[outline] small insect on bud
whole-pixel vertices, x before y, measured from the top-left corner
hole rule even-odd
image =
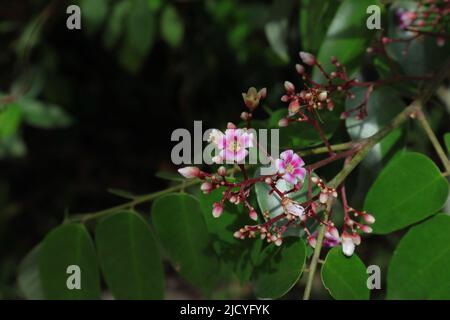
[[[251,120],[251,115],[247,112],[242,112],[240,116],[241,119],[245,121],[249,120],[250,118]]]
[[[231,122],[228,122],[227,125],[227,129],[236,129],[237,128],[235,124]]]
[[[285,81],[284,83],[284,87],[287,93],[289,94],[293,94],[295,92],[295,88],[294,84],[288,81]]]
[[[201,172],[199,168],[195,167],[184,167],[184,168],[177,169],[179,173],[186,178],[195,178],[200,176]]]
[[[249,212],[249,216],[252,220],[257,221],[258,218],[257,213],[254,209],[251,209]]]
[[[287,118],[283,118],[279,120],[278,125],[280,127],[287,127],[289,124],[289,122]]]
[[[299,55],[301,59],[306,65],[310,65],[310,66],[314,65],[316,60],[314,56],[314,55],[311,54],[307,52],[300,52]]]
[[[206,182],[202,183],[200,187],[201,191],[205,194],[207,194],[211,192],[213,188],[213,185],[209,182]]]
[[[305,71],[305,67],[304,69],[303,65],[299,64],[296,64],[295,67],[298,74],[303,75]]]
[[[325,101],[327,99],[328,95],[326,91],[322,91],[318,96],[319,101]]]
[[[216,218],[220,217],[223,212],[223,205],[221,203],[215,202],[213,205],[212,215]]]

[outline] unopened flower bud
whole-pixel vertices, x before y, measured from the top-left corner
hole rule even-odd
[[[331,235],[332,236],[337,239],[341,238],[340,237],[339,233],[337,229],[337,228],[330,226],[327,230]]]
[[[361,231],[367,233],[372,233],[372,231],[373,231],[371,227],[366,225],[361,225],[360,228]]]
[[[289,122],[287,118],[283,118],[279,120],[278,125],[280,127],[287,127],[289,124]]]
[[[315,237],[311,236],[309,238],[308,236],[308,241],[309,245],[313,248],[315,248],[316,244],[316,242],[317,242]]]
[[[291,94],[295,92],[295,88],[294,84],[288,81],[285,81],[284,83],[284,87],[287,92],[287,93]]]
[[[355,245],[353,241],[352,237],[347,234],[343,234],[342,239],[342,248],[344,255],[348,256],[352,256],[354,252],[355,248]]]
[[[292,100],[289,105],[288,108],[288,112],[290,116],[291,116],[297,113],[300,109],[300,105],[298,100]]]
[[[212,215],[216,218],[220,217],[223,212],[223,205],[221,203],[215,202],[213,205]]]
[[[183,176],[186,178],[194,178],[199,177],[199,176],[201,172],[199,168],[190,166],[192,167],[186,167],[178,169],[178,172]]]
[[[352,240],[355,245],[360,245],[361,241],[361,238],[359,234],[355,233],[354,232],[351,236]]]
[[[251,117],[249,113],[247,112],[242,112],[240,116],[241,119],[245,121],[249,120]]]
[[[277,238],[274,243],[275,243],[276,246],[281,246],[282,242],[282,239],[281,238]]]
[[[235,124],[231,122],[228,122],[227,125],[227,129],[236,129],[237,128]]]
[[[249,212],[249,216],[252,220],[257,221],[258,218],[257,213],[255,210],[251,209]]]
[[[258,92],[258,96],[259,95],[261,99],[265,99],[267,95],[267,88],[263,87],[265,88],[260,89],[260,91]]]
[[[324,192],[321,192],[319,198],[319,202],[323,204],[326,204],[328,200],[328,195],[329,197],[328,193]]]
[[[310,65],[311,66],[315,64],[315,59],[314,55],[311,54],[307,52],[300,52],[299,55],[301,59],[306,65]]]
[[[271,185],[273,182],[272,178],[268,177],[264,179],[264,181],[267,185]]]
[[[211,192],[213,188],[213,185],[209,182],[205,182],[201,184],[200,188],[203,193],[207,194]]]
[[[304,74],[305,70],[306,69],[302,66],[304,65],[298,64],[295,65],[295,66],[297,73],[301,75]]]
[[[325,101],[327,99],[328,95],[326,91],[322,91],[318,96],[318,100],[321,101]]]
[[[241,234],[242,235],[240,231],[235,231],[237,232],[234,232],[233,236],[238,239],[241,238]]]
[[[220,166],[217,171],[217,173],[221,176],[225,176],[227,173],[227,171],[225,167],[224,166]]]
[[[370,214],[364,214],[363,217],[364,221],[369,224],[373,224],[375,221],[375,217]]]

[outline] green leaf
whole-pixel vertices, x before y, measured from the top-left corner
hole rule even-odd
[[[145,0],[135,0],[133,2],[126,20],[126,27],[124,41],[119,52],[119,61],[126,69],[132,73],[136,73],[140,68],[153,45],[155,39],[156,21]]]
[[[269,128],[279,129],[279,144],[280,148],[303,148],[315,146],[323,144],[323,142],[319,134],[311,124],[303,122],[293,123],[287,127],[281,128],[278,125],[279,119],[287,117],[287,109],[279,109],[272,113],[268,124]],[[334,133],[338,128],[341,122],[340,115],[343,110],[343,104],[338,103],[333,111],[324,110],[318,111],[318,116],[321,127],[328,139],[331,138]]]
[[[268,20],[264,28],[267,39],[272,49],[283,62],[289,62],[288,43],[288,29],[289,17],[293,8],[294,2],[289,0],[275,0],[272,4],[270,11],[270,15]]]
[[[159,251],[155,240],[147,223],[138,214],[131,212],[122,212],[113,215],[102,220],[96,228],[95,236],[98,252],[100,264],[107,284],[116,299],[164,299],[164,272]]]
[[[441,174],[437,166],[428,158],[424,155],[418,153],[408,152],[404,152],[394,157],[382,171],[379,176],[371,187],[366,197],[364,206],[365,210],[375,215],[376,221],[373,226],[374,233],[385,234],[395,231],[422,220],[435,213],[442,208],[446,201],[449,189],[447,181]]]
[[[448,56],[450,45],[447,40],[443,47],[439,47],[436,42],[436,37],[426,36],[410,41],[399,41],[391,43],[386,46],[389,56],[400,64],[405,74],[413,76],[421,76],[441,66]],[[388,18],[388,28],[387,33],[388,37],[396,39],[407,39],[413,37],[412,33],[400,29],[395,12],[400,8],[411,10],[417,9],[417,2],[408,0],[397,1],[389,7]]]
[[[179,47],[183,39],[184,31],[184,24],[175,7],[171,5],[165,7],[160,20],[161,28],[161,33],[162,37],[170,46],[175,47]]]
[[[367,45],[377,30],[368,30],[366,26],[366,21],[369,16],[366,12],[367,7],[371,5],[381,5],[379,1],[369,0],[344,0],[340,5],[328,30],[325,39],[320,48],[317,58],[327,72],[334,68],[330,61],[331,56],[336,56],[341,64],[345,66],[350,75],[355,72],[366,52]],[[313,79],[318,82],[322,82],[325,79],[316,67],[313,73]]]
[[[22,118],[22,112],[18,104],[12,103],[3,107],[3,108],[0,112],[0,140],[6,139],[14,135],[18,129],[20,125]]]
[[[389,87],[381,87],[374,89],[370,96],[367,103],[368,115],[364,120],[357,120],[353,113],[346,120],[346,125],[348,133],[353,140],[358,140],[370,137],[384,127],[399,113],[407,106],[395,90]],[[371,149],[359,166],[357,183],[358,187],[354,192],[353,197],[358,195],[360,199],[363,199],[370,186],[378,175],[384,164],[383,162],[389,160],[392,155],[404,144],[404,129],[398,128],[390,133]],[[357,88],[352,92],[356,95],[354,99],[346,98],[346,110],[352,110],[363,102],[368,88]]]
[[[306,51],[314,53],[318,51],[320,46],[324,39],[328,28],[340,3],[338,1],[320,0],[305,0],[301,2],[300,11],[300,39],[302,43],[302,49]],[[320,24],[316,22],[320,20]]]
[[[18,273],[18,286],[20,291],[26,299],[31,300],[43,300],[44,298],[39,272],[38,259],[41,245],[38,244],[28,253],[22,261],[19,266]]]
[[[199,198],[201,207],[208,230],[211,235],[213,247],[219,258],[237,277],[242,284],[249,280],[254,268],[258,261],[259,255],[261,250],[262,242],[260,238],[239,240],[233,237],[233,233],[246,225],[254,223],[249,217],[247,211],[244,211],[242,205],[238,207],[227,203],[222,214],[219,218],[212,217],[212,207],[214,202],[219,202],[222,197],[223,189],[215,189],[209,194],[200,194]]]
[[[364,264],[356,254],[354,254],[350,257],[345,257],[340,246],[334,248],[329,251],[321,270],[321,277],[324,285],[330,293],[333,298],[339,300],[368,300],[370,295],[369,289],[367,286],[367,280],[368,276],[366,272],[366,268]]]
[[[283,239],[283,244],[279,247],[273,244],[271,244],[264,249],[261,255],[261,259],[253,280],[253,288],[257,297],[262,298],[270,298],[274,299],[279,298],[286,294],[298,281],[303,271],[306,258],[306,246],[302,239],[291,237]]]
[[[46,299],[55,299],[59,300],[74,299],[100,299],[100,285],[99,270],[94,246],[89,234],[83,224],[72,224],[64,224],[51,231],[44,239],[41,246],[39,256],[39,269],[43,291]],[[77,265],[81,271],[81,289],[68,289],[67,284],[67,280],[72,275],[67,273],[67,268],[72,265]]]
[[[120,1],[115,4],[109,17],[105,32],[103,34],[103,43],[106,48],[110,49],[116,44],[123,32],[125,19],[131,7],[131,2],[127,1]]]
[[[99,28],[107,15],[108,9],[108,0],[80,0],[80,7],[82,14],[83,24],[86,25],[86,30],[92,34],[96,32]]]
[[[430,299],[450,299],[450,246],[448,245],[450,242],[450,218],[448,215],[440,214],[416,226],[412,227],[399,243],[393,255],[389,266],[387,280],[387,299],[417,299],[421,300]]]
[[[219,263],[213,251],[209,234],[197,199],[187,194],[171,194],[158,199],[153,203],[152,212],[152,219],[156,233],[169,257],[173,266],[181,275],[184,278],[195,287],[201,289],[205,294],[209,294],[211,290],[215,285],[219,268]]]
[[[55,105],[49,104],[45,104],[39,101],[31,99],[26,99],[24,98],[19,101],[21,108],[22,106],[23,117],[27,124],[40,128],[45,129],[57,128],[61,128],[69,126],[72,122],[71,117],[60,107]]]
[[[450,133],[445,133],[444,136],[444,141],[447,149],[447,153],[450,154]]]
[[[174,181],[180,182],[185,180],[181,175],[170,171],[159,171],[154,175],[157,177],[165,180]]]

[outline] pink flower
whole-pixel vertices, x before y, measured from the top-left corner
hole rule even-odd
[[[276,166],[279,174],[281,174],[283,179],[287,182],[294,185],[299,181],[303,181],[305,177],[306,171],[303,167],[305,162],[296,154],[291,150],[286,150],[280,154],[280,159],[276,159]]]
[[[323,246],[326,247],[333,247],[337,246],[340,242],[340,239],[336,229],[334,233],[333,230],[328,230],[325,234],[325,235],[323,239]],[[317,239],[318,233],[316,230],[308,239],[308,241],[311,247],[315,248],[316,243]]]
[[[218,142],[218,146],[220,150],[220,156],[223,160],[228,161],[235,162],[239,163],[243,161],[248,154],[247,148],[253,147],[253,134],[248,134],[245,130],[241,129],[227,129],[224,134]]]

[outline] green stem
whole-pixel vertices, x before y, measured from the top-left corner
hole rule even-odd
[[[444,150],[439,142],[428,121],[426,117],[426,116],[422,110],[417,111],[417,119],[422,127],[426,133],[435,150],[439,157],[446,171],[450,171],[450,163],[445,151]]]

